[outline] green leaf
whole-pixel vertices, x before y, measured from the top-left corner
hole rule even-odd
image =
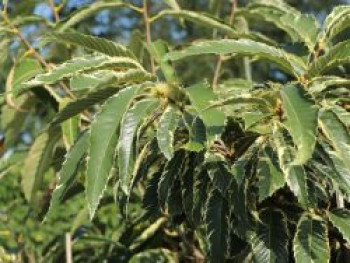
[[[213,263],[218,263],[225,262],[225,256],[227,247],[228,229],[228,224],[227,220],[228,212],[229,211],[227,202],[222,195],[217,189],[213,189],[209,194],[206,206],[205,214],[206,232],[209,248],[208,262]]]
[[[329,214],[329,218],[332,223],[340,232],[343,236],[346,241],[349,242],[350,242],[350,211],[346,209],[334,209],[336,210],[332,210]]]
[[[150,112],[154,111],[159,104],[157,99],[148,99],[136,102],[133,107],[126,112],[122,119],[120,131],[120,135],[117,153],[118,151],[119,180],[121,188],[127,193],[129,193],[129,185],[130,181],[129,172],[129,168],[131,160],[132,150],[132,144],[134,140],[134,136],[137,128],[142,120],[148,116]]]
[[[350,7],[345,5],[341,6],[336,6],[333,10],[327,17],[324,24],[325,24],[324,29],[325,27],[325,35],[327,39],[327,42],[331,40],[342,32],[349,28],[350,28]]]
[[[210,102],[215,100],[216,96],[210,88],[208,84],[204,83],[200,83],[187,88],[186,90],[188,93],[191,103],[203,121],[206,127],[207,137],[208,140],[212,140],[221,135],[223,131],[225,123],[225,116],[220,110],[214,109],[205,110]]]
[[[230,172],[225,162],[225,159],[218,155],[219,154],[207,153],[205,157],[205,162],[208,170],[209,176],[212,182],[214,188],[218,189],[221,194],[225,197],[230,184],[230,182],[233,177],[233,176]]]
[[[47,171],[51,164],[52,159],[53,155],[53,151],[57,141],[60,136],[59,130],[50,130],[39,135],[35,140],[31,147],[27,157],[24,163],[22,171],[22,187],[25,197],[29,202],[33,202],[35,199],[35,193],[41,188],[43,181],[45,172]]]
[[[239,35],[236,30],[229,25],[217,19],[218,18],[211,17],[205,14],[193,11],[188,10],[184,10],[174,9],[173,10],[169,9],[170,10],[164,10],[160,11],[157,15],[152,18],[152,22],[161,18],[165,16],[171,16],[176,17],[193,22],[194,23],[201,25],[204,27],[209,28],[216,29],[229,36],[235,38],[237,38]]]
[[[74,74],[83,73],[89,71],[103,69],[114,69],[123,70],[132,68],[135,69],[143,69],[141,65],[136,61],[130,58],[126,57],[111,57],[104,55],[85,55],[87,56],[74,58],[71,60],[61,64],[47,73],[38,75],[32,80],[26,83],[26,87],[32,87],[55,83],[66,78],[71,78]]]
[[[347,129],[334,112],[330,110],[326,110],[322,109],[319,115],[319,124],[322,130],[325,135],[330,141],[335,150],[336,156],[340,158],[349,171],[350,169],[350,137],[349,133]]]
[[[104,9],[108,9],[119,8],[125,5],[122,0],[116,0],[112,2],[107,2],[99,1],[89,5],[87,7],[79,9],[80,10],[74,13],[73,13],[71,17],[64,23],[59,26],[58,30],[59,32],[63,32],[95,14],[100,11]]]
[[[75,181],[76,174],[78,167],[88,148],[89,132],[84,132],[78,139],[67,154],[64,162],[59,173],[58,180],[56,187],[52,195],[50,206],[49,210],[46,215],[46,218],[49,217],[50,213],[55,210],[62,201],[65,195]]]
[[[309,68],[308,75],[310,78],[324,74],[331,69],[342,65],[350,62],[350,42],[348,39],[347,41],[341,42],[330,48],[326,54],[320,57],[311,64]]]
[[[167,164],[161,176],[158,186],[158,200],[161,207],[164,208],[165,205],[167,201],[170,188],[172,187],[173,183],[180,173],[183,168],[184,160],[184,151],[177,151],[174,156]]]
[[[61,124],[63,136],[63,139],[67,149],[69,149],[74,143],[78,135],[79,129],[80,120],[78,116],[75,116],[67,120]],[[69,98],[65,98],[64,100],[63,98],[59,105],[60,109],[64,108],[71,100]]]
[[[132,52],[122,45],[106,39],[88,35],[83,34],[74,32],[65,33],[53,32],[55,33],[50,33],[47,37],[48,40],[52,40],[56,42],[70,44],[82,47],[89,50],[105,54],[112,57],[124,57],[135,58]]]
[[[127,70],[129,71],[117,73],[116,78],[106,87],[104,87],[105,80],[101,79],[102,83],[98,85],[102,87],[97,89],[90,92],[83,97],[79,98],[75,101],[69,103],[59,112],[57,114],[51,122],[51,126],[55,126],[90,107],[98,103],[102,102],[119,91],[123,88],[125,84],[129,84],[136,83],[153,80],[153,76],[144,72],[140,70]]]
[[[246,56],[252,56],[271,61],[271,62],[275,63],[288,73],[292,74],[297,77],[303,74],[307,67],[301,59],[280,49],[258,42],[246,39],[234,40],[223,39],[221,40],[209,40],[196,43],[180,51],[169,52],[165,59],[178,60],[191,56],[207,54],[225,55],[234,53],[234,54]]]
[[[139,89],[138,87],[130,87],[121,91],[117,94],[111,97],[103,106],[100,112],[96,116],[94,121],[91,125],[90,145],[89,149],[86,182],[86,192],[90,215],[92,219],[102,196],[108,180],[109,175],[113,166],[115,149],[118,141],[118,128],[123,115],[127,110],[134,96]],[[103,140],[100,139],[103,134]]]
[[[277,263],[288,262],[288,244],[289,238],[286,218],[283,212],[279,210],[264,209],[259,212],[259,218],[261,222],[258,227],[257,231],[253,235],[251,239],[252,248],[253,262],[260,263],[260,262],[269,263]]]
[[[279,162],[280,167],[284,174],[288,186],[297,198],[299,202],[303,207],[307,208],[309,205],[307,187],[306,179],[306,175],[303,166],[299,165],[294,165],[293,161],[295,154],[291,145],[288,144],[285,139],[283,134],[283,130],[279,126],[275,126],[273,131],[273,135],[275,147],[276,147],[278,156]]]
[[[294,238],[293,243],[294,257],[297,263],[328,263],[330,258],[330,254],[328,241],[327,230],[327,225],[321,217],[314,215],[304,214],[299,221],[297,227],[297,231]]]
[[[256,17],[265,21],[272,23],[279,28],[285,31],[291,38],[293,42],[304,42],[310,51],[312,51],[316,43],[317,36],[319,31],[319,25],[315,17],[311,15],[303,14],[296,9],[282,2],[278,4],[276,2],[262,1],[258,2],[260,3],[254,3],[248,6],[247,11],[248,18],[251,17],[256,19]],[[246,12],[243,11],[242,14],[244,16]]]
[[[16,65],[14,73],[13,86],[13,91],[18,91],[22,86],[24,82],[29,80],[39,74],[44,72],[40,64],[37,60],[28,58],[22,60]]]
[[[186,144],[181,147],[185,149],[194,152],[198,152],[202,151],[205,147],[206,139],[207,141],[206,129],[205,125],[200,117],[196,116],[194,116],[194,117],[191,124],[187,127],[189,130],[190,135],[189,140]]]
[[[170,105],[168,105],[168,106],[162,115],[159,121],[157,129],[157,139],[158,145],[160,149],[166,158],[169,160],[173,157],[174,149],[174,135],[178,124],[179,118],[176,108]]]
[[[350,86],[350,80],[348,79],[335,76],[322,76],[320,77],[316,77],[311,80],[311,83],[308,89],[308,92],[315,94],[321,93],[331,88],[337,88],[343,86]]]
[[[288,85],[281,90],[281,94],[283,102],[283,107],[285,115],[287,118],[287,128],[292,137],[294,142],[298,149],[296,155],[295,159],[293,162],[294,164],[299,165],[305,164],[311,157],[313,153],[316,141],[317,123],[317,115],[318,111],[316,107],[312,101],[307,98],[304,91],[300,88],[292,85]]]
[[[267,198],[273,195],[277,190],[281,188],[285,185],[286,181],[280,169],[275,165],[274,161],[270,155],[265,150],[263,154],[259,158],[257,169],[257,174],[259,182],[258,181],[259,195],[259,202],[261,202]]]
[[[172,83],[176,83],[177,79],[176,74],[174,69],[169,62],[163,59],[166,54],[167,52],[168,54],[168,46],[166,42],[161,40],[156,41],[145,46],[150,54],[160,66],[161,69],[167,82]]]

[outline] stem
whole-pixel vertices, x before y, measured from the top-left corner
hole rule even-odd
[[[143,16],[145,25],[146,37],[146,41],[148,45],[150,45],[152,41],[151,37],[151,33],[150,22],[148,14],[148,6],[147,1],[149,0],[143,0]],[[152,74],[155,74],[155,65],[154,60],[151,56],[151,68]]]
[[[59,14],[58,12],[59,8],[56,8],[55,3],[54,5],[54,0],[49,0],[49,4],[54,16],[56,24],[57,23],[60,21]]]
[[[68,231],[65,236],[66,250],[66,263],[71,263],[73,262],[72,257],[72,250],[71,235]]]
[[[217,61],[216,68],[214,73],[212,85],[212,89],[215,90],[217,87],[223,62],[224,59],[222,55],[219,55]],[[234,15],[235,11],[237,8],[237,0],[231,0],[232,3],[231,8],[229,19],[228,21],[229,25],[231,25],[234,19]]]

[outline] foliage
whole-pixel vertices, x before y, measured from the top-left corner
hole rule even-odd
[[[2,57],[12,57],[0,61],[6,70],[1,119],[5,135],[5,153],[0,162],[0,246],[0,256],[7,260],[21,260],[31,262],[61,262],[65,257],[64,233],[72,233],[74,262],[106,260],[116,262],[329,262],[345,262],[349,261],[350,231],[350,185],[349,82],[347,65],[350,61],[348,33],[350,26],[350,6],[336,6],[322,25],[314,16],[305,14],[281,0],[253,1],[247,5],[233,6],[231,16],[217,19],[223,0],[209,13],[185,9],[175,1],[164,1],[156,11],[147,7],[147,0],[140,7],[125,1],[104,1],[100,0],[73,13],[59,21],[64,5],[57,6],[51,1],[56,19],[55,23],[30,15],[17,14],[11,10],[14,6],[4,0],[0,28]],[[121,9],[132,11],[144,18],[145,36],[135,31],[127,45],[104,38],[78,32],[78,25],[102,10]],[[168,16],[184,28],[202,28],[192,35],[194,41],[183,41],[181,47],[159,40],[152,42],[151,26]],[[45,28],[39,48],[25,38],[23,31],[30,24]],[[265,22],[282,36],[278,38],[262,27]],[[214,81],[210,83],[212,77],[205,67],[214,64]],[[28,143],[22,139],[31,136],[34,140]]]

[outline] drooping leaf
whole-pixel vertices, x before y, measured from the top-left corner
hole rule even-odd
[[[293,160],[295,159],[295,154],[291,145],[287,143],[284,137],[283,133],[283,129],[277,125],[274,128],[273,133],[274,143],[276,147],[278,156],[279,162],[280,167],[284,175],[288,186],[292,191],[297,198],[300,204],[304,207],[308,207],[309,205],[307,187],[305,170],[304,170],[303,166],[293,164]]]
[[[169,52],[165,59],[178,60],[191,56],[207,54],[225,55],[226,54],[234,54],[246,56],[254,56],[259,58],[268,60],[275,63],[288,73],[298,76],[304,73],[307,67],[301,59],[280,49],[258,42],[246,39],[232,40],[223,39],[221,40],[209,40],[196,43],[180,51]]]
[[[257,175],[259,180],[258,184],[259,192],[259,200],[260,202],[271,196],[279,189],[283,187],[286,182],[282,172],[275,164],[273,160],[269,154],[265,150],[263,155],[259,157],[259,162],[257,168]]]
[[[349,242],[350,242],[350,211],[346,209],[334,209],[336,210],[332,210],[329,214],[329,218],[332,223],[340,232],[343,236],[346,241]]]
[[[283,102],[283,107],[285,115],[287,118],[287,126],[288,130],[292,137],[295,144],[296,144],[298,150],[295,158],[296,159],[292,162],[297,165],[301,165],[307,162],[311,157],[313,153],[316,141],[317,121],[317,115],[318,111],[316,107],[312,101],[306,97],[304,92],[301,88],[292,85],[288,85],[281,90],[281,94]]]
[[[334,7],[333,11],[328,15],[325,21],[325,27],[324,25],[325,31],[325,35],[328,41],[331,40],[339,34],[349,28],[350,28],[350,10],[349,6],[343,5],[338,6]]]
[[[319,116],[319,123],[321,128],[323,132],[330,141],[335,150],[336,155],[341,159],[345,166],[350,170],[350,136],[348,130],[335,114],[335,113],[330,110],[321,110]]]
[[[254,3],[248,6],[247,12],[242,12],[243,17],[245,14],[249,17],[258,18],[268,22],[273,23],[277,27],[285,31],[291,38],[295,42],[304,42],[311,52],[316,44],[316,40],[318,33],[319,29],[319,25],[315,17],[309,15],[303,14],[296,9],[288,5],[283,2],[276,3],[276,1],[268,2],[270,1],[259,1],[258,3]]]
[[[48,84],[52,84],[57,82],[63,79],[72,77],[74,74],[83,73],[87,71],[103,69],[117,69],[121,70],[132,69],[143,69],[139,63],[133,59],[126,57],[111,57],[104,55],[85,55],[87,56],[74,58],[73,59],[62,64],[53,69],[49,72],[44,74],[38,75],[33,79],[26,83],[26,87],[33,87]]]
[[[132,144],[134,140],[134,136],[137,128],[141,120],[142,120],[159,105],[157,99],[149,99],[147,100],[142,100],[138,102],[129,110],[124,115],[121,123],[119,143],[118,144],[118,155],[119,177],[120,185],[123,190],[127,193],[129,193],[129,185],[130,179],[129,172],[129,168],[132,155]]]
[[[169,160],[173,157],[174,148],[173,143],[174,145],[174,134],[178,124],[179,118],[177,114],[177,110],[174,106],[169,105],[164,112],[161,117],[158,124],[157,131],[157,137],[158,145],[160,149],[166,158]]]
[[[205,214],[206,232],[209,248],[208,262],[213,263],[220,263],[225,261],[225,256],[227,247],[228,229],[228,224],[227,220],[228,212],[228,207],[227,202],[222,195],[217,189],[213,189],[209,194],[206,206]]]
[[[181,170],[183,169],[184,159],[184,151],[177,151],[174,156],[167,164],[161,176],[158,186],[158,200],[161,207],[164,208],[165,205],[167,201],[170,188],[175,180],[179,175]]]
[[[335,88],[343,86],[350,86],[350,80],[348,79],[335,76],[322,76],[320,77],[316,77],[312,79],[310,86],[308,89],[309,92],[315,94],[321,93],[328,90],[329,88],[333,87]]]
[[[218,189],[221,194],[225,197],[230,184],[230,182],[233,177],[233,176],[230,172],[225,162],[225,161],[226,160],[217,154],[207,153],[205,157],[205,161],[208,171],[209,176],[212,182],[214,188]]]
[[[111,80],[111,83],[106,83],[107,87],[104,87],[104,81],[102,78],[101,88],[92,91],[83,97],[80,98],[75,101],[68,103],[66,107],[61,110],[53,119],[51,123],[52,126],[55,126],[90,107],[96,104],[104,101],[111,96],[116,93],[123,88],[127,84],[135,84],[139,83],[143,81],[150,81],[154,79],[151,75],[139,70],[128,70],[128,71],[118,74],[114,80]]]
[[[219,136],[223,131],[225,123],[225,116],[220,110],[214,109],[205,110],[210,102],[215,100],[216,96],[210,88],[208,84],[204,83],[200,83],[187,88],[186,90],[188,93],[191,102],[193,106],[196,110],[203,121],[206,127],[207,137],[208,140],[212,140]]]
[[[70,28],[75,26],[75,25],[88,18],[100,11],[104,9],[120,8],[121,7],[125,5],[122,0],[115,0],[117,1],[110,2],[98,1],[85,7],[80,9],[76,12],[72,14],[70,18],[64,23],[59,26],[58,31],[59,32],[63,32]]]
[[[320,57],[311,64],[309,68],[308,75],[310,77],[314,77],[323,74],[327,73],[327,71],[331,69],[342,65],[350,62],[350,42],[349,40],[338,43],[337,45],[331,47],[326,54]]]
[[[288,244],[289,238],[286,217],[282,211],[278,210],[264,209],[259,212],[259,218],[261,222],[258,226],[257,231],[253,235],[250,241],[252,245],[253,262],[259,263],[262,262],[271,263],[288,262]]]
[[[75,116],[67,120],[61,124],[62,130],[63,139],[66,146],[66,149],[69,149],[74,143],[75,142],[78,135],[79,129],[79,123],[80,121],[79,116]],[[61,109],[65,107],[71,100],[67,98],[65,98],[60,102],[59,106]]]
[[[110,98],[103,106],[100,112],[96,116],[94,121],[91,125],[90,140],[87,169],[86,182],[86,192],[90,215],[92,219],[105,189],[113,164],[115,148],[116,148],[118,140],[118,128],[123,115],[127,110],[134,96],[139,89],[136,85],[125,89]]]
[[[67,192],[73,184],[75,180],[77,169],[88,148],[89,132],[84,132],[78,139],[67,154],[65,160],[59,173],[58,181],[55,189],[52,195],[49,211],[47,212],[46,217],[48,217],[51,212],[55,210],[62,200]]]
[[[294,257],[297,263],[307,263],[311,262],[324,263],[328,263],[330,258],[330,254],[328,242],[327,226],[325,221],[321,217],[314,215],[308,214],[304,214],[299,221],[297,227],[297,231],[294,238],[293,243]]]
[[[114,42],[107,39],[96,37],[75,32],[67,32],[63,33],[55,32],[54,33],[50,33],[47,37],[48,40],[54,40],[55,42],[59,42],[79,46],[89,50],[105,54],[112,57],[126,57],[135,58],[132,52],[122,45]]]
[[[59,129],[47,131],[39,135],[34,142],[31,147],[28,155],[25,161],[22,171],[22,187],[24,194],[26,198],[29,202],[33,202],[35,199],[35,193],[41,188],[43,181],[44,175],[48,168],[50,167],[53,155],[53,150],[59,138],[60,134]]]

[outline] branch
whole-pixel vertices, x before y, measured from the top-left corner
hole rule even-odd
[[[150,22],[148,14],[148,8],[147,1],[149,0],[143,0],[143,16],[145,25],[146,37],[146,41],[148,45],[150,45],[152,41],[151,37],[151,33]],[[152,74],[155,74],[155,65],[154,60],[151,55],[150,61],[151,59],[151,68]]]
[[[220,55],[219,54],[218,58],[215,71],[214,73],[212,85],[213,90],[215,90],[217,88],[218,82],[220,75],[221,70],[224,59],[224,57]],[[229,25],[231,25],[234,19],[234,15],[236,10],[237,10],[237,0],[231,0],[232,2],[230,14],[228,22]]]

